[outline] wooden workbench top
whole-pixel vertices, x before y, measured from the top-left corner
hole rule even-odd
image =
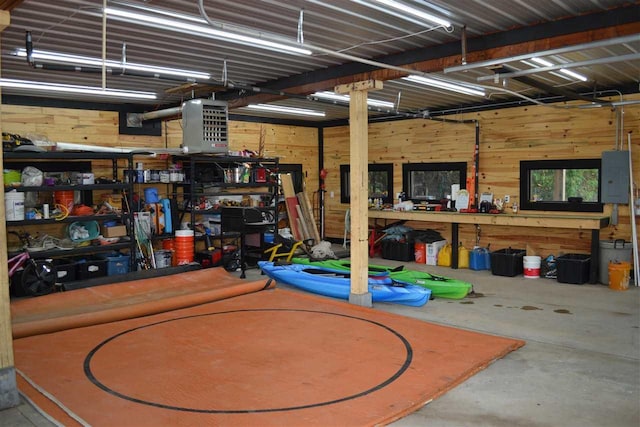
[[[536,214],[525,213],[511,214],[507,213],[497,214],[464,213],[454,212],[420,211],[368,210],[368,218],[381,219],[436,222],[447,223],[512,226],[578,229],[599,230],[609,225],[609,216],[604,216]]]

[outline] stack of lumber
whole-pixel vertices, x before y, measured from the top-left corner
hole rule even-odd
[[[319,243],[321,240],[313,213],[313,210],[307,194],[303,192],[295,193],[291,176],[287,174],[281,174],[282,188],[286,206],[291,232],[296,240],[304,240],[313,239],[315,244]]]

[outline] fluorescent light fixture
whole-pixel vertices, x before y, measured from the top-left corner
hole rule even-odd
[[[348,104],[350,101],[350,97],[347,95],[342,95],[327,91],[313,93],[311,96],[316,98],[329,100],[346,103]],[[391,108],[395,106],[393,102],[377,100],[373,99],[367,99],[367,104],[372,107]]]
[[[203,80],[208,80],[212,77],[208,73],[172,68],[155,66],[129,62],[125,63],[111,60],[107,60],[104,65],[109,68],[120,68],[158,75],[172,76]],[[53,52],[42,50],[34,50],[32,54],[32,59],[47,62],[61,63],[97,67],[102,67],[102,59],[92,57]],[[20,48],[15,51],[15,55],[19,57],[27,57],[25,48]]]
[[[564,68],[559,70],[562,73],[575,79],[585,82],[589,79],[585,76],[570,70]]]
[[[299,115],[308,116],[325,117],[325,112],[321,111],[312,110],[299,108],[278,106],[274,105],[262,104],[250,104],[245,108],[256,110],[287,114]]]
[[[419,18],[431,23],[435,23],[444,27],[451,27],[451,23],[446,20],[422,11],[406,5],[397,1],[393,0],[374,0],[377,2],[389,7]]]
[[[86,86],[79,86],[53,83],[49,83],[9,79],[0,79],[0,87],[24,89],[31,91],[56,92],[67,93],[85,94],[114,98],[126,98],[150,100],[154,100],[158,98],[155,93],[147,92],[112,89],[105,89]]]
[[[258,47],[291,54],[306,55],[311,55],[312,51],[306,48],[278,42],[217,29],[210,26],[191,23],[183,21],[156,16],[114,8],[108,7],[104,9],[108,17],[134,24],[140,24],[166,30],[190,34],[195,34],[210,38],[244,45],[252,47]]]
[[[464,94],[476,96],[483,97],[485,96],[485,92],[480,88],[447,82],[446,81],[438,80],[421,76],[413,75],[409,75],[411,76],[401,78],[403,79],[412,82],[447,90]]]
[[[585,82],[589,79],[585,76],[570,70],[564,68],[560,68],[559,72],[571,77],[574,79]],[[530,60],[540,65],[547,67],[551,67],[555,65],[551,62],[538,57],[534,57]]]
[[[531,60],[532,61],[539,65],[541,65],[547,67],[553,66],[554,64],[544,59],[536,57],[532,57]]]

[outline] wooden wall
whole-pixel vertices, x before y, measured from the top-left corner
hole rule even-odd
[[[530,106],[459,115],[454,118],[478,120],[480,128],[480,149],[479,192],[493,192],[494,197],[510,196],[519,202],[519,160],[590,158],[601,158],[601,152],[614,149],[616,134],[616,112],[609,108],[585,109],[569,108],[559,104],[555,106]],[[394,193],[402,190],[402,164],[410,162],[433,162],[464,161],[468,163],[468,177],[472,172],[475,131],[474,124],[453,124],[421,119],[369,124],[369,163],[394,163]],[[481,246],[491,245],[492,249],[511,247],[527,249],[529,254],[546,255],[550,253],[589,252],[591,232],[556,229],[537,230],[528,228],[483,226],[478,230],[473,225],[461,225],[460,230],[460,241],[468,248],[475,246],[477,237]],[[329,171],[326,188],[335,196],[327,198],[327,236],[338,238],[342,236],[344,212],[348,205],[340,203],[339,166],[349,163],[348,143],[349,129],[345,126],[324,130],[325,154],[325,166]],[[633,131],[633,162],[636,185],[640,187],[640,105],[624,107],[624,149],[627,145],[626,132]],[[631,230],[628,206],[619,206],[619,224],[602,230],[601,239],[631,239]],[[430,223],[411,223],[413,227],[419,229],[429,228],[439,230],[445,238],[450,238],[450,226]],[[604,215],[611,215],[612,205],[606,205]]]
[[[130,147],[142,149],[157,148],[178,148],[182,140],[181,120],[163,122],[162,136],[142,136],[118,135],[118,112],[59,108],[1,105],[2,131],[29,137],[37,136],[50,141],[114,147]],[[318,132],[316,128],[297,127],[232,121],[229,126],[230,149],[235,151],[247,149],[258,152],[261,134],[264,138],[264,157],[279,157],[282,163],[302,163],[307,174],[306,187],[310,200],[315,200],[314,194],[318,187]],[[166,161],[160,158],[136,157],[136,161],[143,162],[145,169],[166,169]],[[96,176],[111,176],[111,162],[95,162],[93,168]],[[12,236],[8,236],[11,245],[17,245],[17,241]],[[136,191],[143,192],[143,187],[136,185]],[[159,188],[161,198],[166,190]],[[54,235],[57,230],[48,230]]]
[[[450,118],[478,120],[480,128],[479,192],[489,191],[499,198],[507,194],[519,200],[519,160],[590,158],[600,158],[602,151],[614,149],[616,130],[616,113],[610,108],[585,109],[565,108],[564,103],[553,106],[530,106],[458,115]],[[181,142],[180,120],[165,122],[162,137],[118,135],[118,114],[114,112],[2,105],[3,131],[25,135],[36,134],[46,136],[49,140],[87,144],[136,147],[178,147]],[[402,190],[402,164],[408,162],[428,162],[467,161],[471,175],[476,125],[445,123],[423,119],[408,120],[369,124],[369,163],[394,163],[394,193]],[[318,129],[313,128],[231,121],[229,125],[230,150],[258,150],[262,134],[264,139],[264,156],[279,157],[281,163],[301,163],[306,173],[306,190],[311,200],[316,200],[318,185]],[[530,253],[541,254],[567,252],[588,252],[591,233],[552,229],[540,234],[532,229],[484,226],[480,229],[479,244],[496,249],[507,247],[526,247]],[[340,203],[339,165],[349,163],[349,126],[323,128],[326,178],[326,237],[342,239],[344,224],[344,213],[348,206]],[[626,148],[626,132],[633,131],[633,159],[635,183],[640,185],[640,105],[629,105],[624,108],[624,143]],[[631,232],[628,206],[619,206],[619,224],[602,230],[601,239],[630,238]],[[461,226],[461,242],[469,248],[476,244],[477,232],[475,226]],[[450,226],[429,224],[430,228],[439,230],[445,237],[450,236]],[[610,215],[613,206],[606,205],[604,215]],[[424,228],[425,224],[411,224],[416,228]],[[144,162],[162,162],[145,158]]]

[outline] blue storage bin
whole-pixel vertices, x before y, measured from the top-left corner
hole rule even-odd
[[[107,276],[117,275],[122,274],[127,274],[130,270],[130,256],[125,254],[121,254],[117,252],[112,252],[114,253],[104,254],[98,256],[106,261],[106,268]]]

